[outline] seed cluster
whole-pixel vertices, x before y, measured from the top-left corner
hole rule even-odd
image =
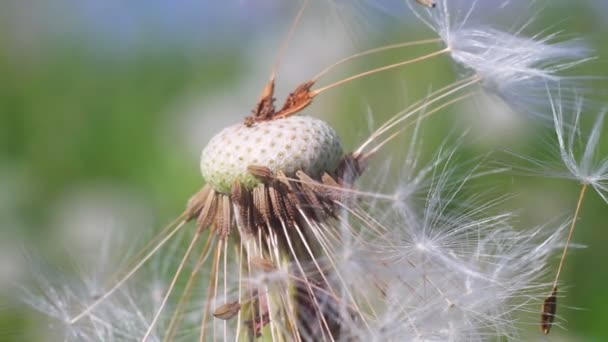
[[[244,233],[250,235],[258,230],[270,227],[292,226],[302,223],[303,216],[313,220],[318,221],[334,214],[335,205],[334,201],[343,199],[344,194],[342,190],[349,184],[341,177],[324,173],[317,181],[301,171],[296,172],[295,178],[289,178],[281,170],[274,174],[268,168],[249,167],[250,176],[258,179],[259,183],[252,189],[246,189],[240,182],[234,182],[228,195],[218,192],[210,185],[205,185],[201,191],[193,196],[188,203],[187,220],[197,219],[197,227],[201,230],[211,226],[217,234],[224,237],[230,234],[231,228],[236,220]],[[337,174],[355,174],[353,165],[358,161],[347,156],[336,169]]]
[[[331,171],[335,170],[343,156],[342,147],[336,131],[323,121],[309,116],[295,115],[285,118],[260,122],[250,126],[239,124],[228,127],[212,138],[201,154],[201,170],[204,180],[218,192],[226,194],[230,192],[233,183],[238,182],[250,190],[261,182],[250,174],[246,169],[253,164],[266,167],[274,173],[281,171],[287,176],[292,177],[299,170],[315,178],[319,176],[325,171]]]

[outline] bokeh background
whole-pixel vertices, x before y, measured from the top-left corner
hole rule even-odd
[[[108,232],[128,231],[130,236],[149,235],[181,211],[186,199],[202,186],[197,164],[201,149],[215,131],[248,115],[263,87],[297,7],[295,1],[263,0],[182,0],[178,1],[58,0],[3,0],[0,4],[0,341],[46,341],[47,322],[32,310],[19,304],[19,287],[29,287],[33,273],[44,267],[31,259],[42,259],[59,269],[68,268],[77,260],[80,265],[95,264],[95,249]],[[279,102],[290,90],[336,60],[360,50],[390,43],[433,37],[410,13],[400,0],[374,1],[319,1],[304,15],[280,66],[277,86]],[[325,93],[306,111],[332,123],[350,148],[368,135],[370,125],[377,125],[408,104],[423,97],[431,89],[458,77],[452,62],[444,57],[355,82]],[[608,341],[608,206],[592,192],[587,197],[574,241],[584,247],[571,253],[563,280],[569,287],[559,309],[565,329],[555,329],[550,340]],[[544,151],[550,150],[551,127],[530,125],[528,120],[496,102],[481,100],[440,113],[424,123],[423,154],[430,158],[439,144],[471,126],[471,140],[460,149],[463,160],[495,151],[491,159],[504,163],[519,162],[504,150],[545,160],[557,157]],[[521,17],[537,16],[525,31],[533,34],[545,29],[562,31],[566,37],[584,36],[600,58],[575,70],[576,74],[591,76],[587,83],[597,103],[608,102],[608,83],[602,80],[608,73],[608,3],[603,0],[552,0],[525,14],[515,9],[501,9],[500,21],[521,23]],[[573,213],[579,186],[574,182],[506,173],[478,181],[478,185],[492,188],[496,194],[515,194],[501,204],[505,210],[519,210],[521,227],[560,222]],[[375,66],[415,56],[424,50],[411,49],[380,54],[336,70],[325,82]],[[391,159],[398,165],[402,147],[397,143],[378,159]],[[534,320],[524,338],[541,340]],[[503,1],[486,1],[481,6],[500,7]],[[608,137],[601,142],[607,154]]]

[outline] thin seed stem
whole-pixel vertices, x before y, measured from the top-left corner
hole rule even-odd
[[[270,78],[270,82],[273,83],[276,77],[277,70],[281,62],[281,60],[298,25],[302,16],[310,1],[311,0],[305,0],[304,4],[300,8],[295,18],[294,18],[290,28],[284,41],[281,47],[280,47],[278,55],[273,67]]]
[[[164,341],[172,341],[178,325],[181,319],[183,312],[183,308],[190,296],[191,290],[196,280],[196,276],[199,271],[209,255],[209,249],[211,245],[212,237],[210,236],[207,240],[197,260],[195,267],[192,271],[184,290],[175,310],[175,312],[168,326],[167,331],[167,335],[164,339]]]
[[[267,283],[263,283],[263,287],[265,295],[268,314],[268,322],[270,333],[271,341],[278,341],[280,340],[276,337],[280,335],[278,331],[277,323],[277,319],[275,319],[274,314],[275,308],[278,313],[278,308],[273,307],[274,304],[273,299],[270,295],[269,287]],[[268,247],[269,251],[269,257],[272,261],[273,255],[272,250],[274,245],[273,242],[273,234],[271,229],[270,232],[266,237],[266,241],[265,242]]]
[[[283,304],[283,312],[287,320],[286,329],[293,335],[289,336],[295,341],[302,341],[297,326],[296,310],[288,286],[282,282],[278,282],[279,291],[278,300]],[[279,247],[278,236],[273,230],[270,230],[270,239],[269,246],[273,246],[270,248],[270,259],[277,268],[280,269],[283,256],[284,257],[289,257],[284,253],[285,251]],[[279,219],[281,226],[285,225],[284,220],[283,219]]]
[[[220,263],[222,255],[224,250],[222,247],[226,245],[226,239],[222,238],[218,243],[217,247],[217,257],[214,262],[216,263],[214,264],[215,270],[215,274],[212,280],[214,281],[213,286],[213,294],[214,302],[216,302],[218,297],[218,289],[219,273],[221,272],[220,267]],[[217,334],[216,331],[216,319],[215,314],[212,318],[212,330],[213,342],[215,342]]]
[[[108,281],[114,280],[120,277],[121,272],[131,269],[137,262],[147,251],[158,243],[158,241],[162,240],[164,235],[171,231],[172,228],[181,221],[184,220],[186,214],[185,212],[168,224],[148,242],[147,242],[145,246],[140,249],[135,255],[131,256],[126,264],[126,266],[122,271],[118,271],[111,276]]]
[[[310,91],[310,96],[314,97],[328,90],[360,78],[384,71],[414,63],[428,59],[446,53],[451,50],[447,48],[423,56],[408,60],[388,65],[378,68],[366,71],[341,80],[316,90]]]
[[[432,110],[427,112],[420,116],[420,119],[426,118],[439,111],[454,104],[464,100],[476,94],[478,91],[471,91],[473,92],[466,93],[460,96],[438,106]],[[401,133],[412,124],[410,123],[401,128],[396,132],[392,134],[380,143],[370,151],[365,154],[366,157],[372,156],[374,154],[382,147],[391,140],[393,139]]]
[[[238,284],[238,300],[241,306],[243,301],[242,296],[242,289],[244,285],[243,276],[243,272],[244,266],[240,265],[239,269]],[[241,318],[242,310],[239,310],[237,317],[237,323],[235,337],[235,341],[239,341],[241,326]],[[238,260],[243,260],[243,245],[245,244],[240,240],[238,248]],[[238,220],[237,223],[238,226]]]
[[[367,56],[376,53],[394,49],[408,47],[412,46],[429,44],[443,41],[439,38],[433,38],[435,39],[430,39],[408,42],[388,45],[381,47],[367,50],[352,55],[344,58],[329,66],[324,69],[312,78],[311,80],[315,82],[325,75],[334,68],[343,64],[361,57]]]
[[[255,242],[255,238],[252,237],[251,239],[246,241],[245,250],[247,263],[246,264],[247,278],[251,279],[252,275],[252,271],[251,258],[258,255],[256,246]],[[252,323],[256,317],[254,307],[255,303],[251,303],[248,307],[248,314]],[[256,298],[260,293],[254,295],[255,290],[254,290],[253,286],[248,286],[249,298]],[[253,338],[254,330],[249,328],[247,339],[252,340]]]
[[[321,326],[321,332],[324,338],[330,337],[329,340],[334,341],[331,330],[326,320],[318,300],[312,288],[310,281],[305,280],[305,284],[309,293],[307,294],[311,297],[316,310],[320,317],[318,319]],[[299,271],[304,277],[306,279],[304,268],[301,263],[295,250],[289,235],[287,228],[284,224],[282,226],[286,241],[294,261]]]
[[[426,101],[419,101],[419,105],[417,107],[409,108],[396,114],[393,118],[383,125],[377,130],[362,144],[357,149],[354,153],[357,154],[361,154],[366,147],[381,135],[409,117],[446,97],[462,90],[477,83],[481,80],[477,75],[468,79],[464,82],[460,81],[455,83],[456,87],[449,86],[441,89],[447,91],[444,93],[435,93],[436,96]]]
[[[224,303],[228,303],[228,250],[227,252],[228,246],[228,239],[225,239],[224,243],[224,247],[223,258],[224,264],[223,266],[224,270],[223,275],[224,273],[223,281],[224,293]],[[223,334],[223,341],[228,341],[228,333],[227,329],[228,329],[227,321],[224,321]]]
[[[377,136],[392,127],[397,123],[403,120],[402,117],[412,110],[414,108],[418,107],[423,104],[427,106],[430,104],[434,103],[450,94],[456,92],[464,87],[471,85],[471,82],[476,83],[481,79],[476,75],[449,84],[430,93],[424,98],[415,102],[406,108],[394,115],[377,129],[371,136]]]
[[[553,284],[553,289],[557,288],[557,286],[561,272],[563,268],[565,260],[569,246],[576,224],[586,191],[588,187],[588,184],[582,184],[574,215],[566,242],[561,256],[560,261],[556,275]]]
[[[192,240],[183,256],[181,261],[165,294],[159,307],[156,312],[156,313],[145,334],[141,341],[143,342],[147,341],[153,330],[164,308],[167,303],[170,296],[188,259],[188,258],[200,236],[200,230],[197,230]]]
[[[199,341],[204,342],[205,338],[206,326],[212,298],[215,292],[215,286],[217,283],[217,273],[222,250],[222,241],[219,241],[216,245],[214,257],[211,271],[210,276],[210,285],[208,289],[207,298],[205,305],[203,316],[201,323],[200,336]]]
[[[343,286],[345,293],[356,308],[358,312],[363,312],[358,306],[353,294],[346,285],[347,283],[344,279],[335,261],[335,257],[332,252],[331,246],[328,244],[327,239],[324,234],[320,229],[321,227],[317,225],[306,216],[300,208],[300,212],[318,241],[323,251],[327,256],[332,268],[336,271],[335,276],[339,279]],[[364,317],[362,317],[362,321],[366,328],[371,329]],[[283,223],[283,229],[285,229],[285,225]]]
[[[541,308],[541,317],[540,326],[542,331],[545,335],[549,334],[554,321],[557,308],[558,282],[561,272],[563,268],[568,249],[579,215],[579,214],[588,185],[589,184],[582,184],[573,219],[571,224],[566,242],[563,250],[558,268],[550,294],[545,299]]]

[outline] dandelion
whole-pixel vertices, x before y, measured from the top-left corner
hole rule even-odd
[[[446,47],[430,54],[366,71],[315,89],[317,82],[337,66],[360,57],[394,48],[437,43],[437,39],[392,45],[365,51],[338,61],[295,89],[280,108],[275,107],[275,70],[248,118],[217,133],[202,150],[200,166],[205,185],[189,199],[184,212],[136,255],[125,272],[116,277],[113,285],[94,298],[77,296],[78,312],[65,308],[73,292],[49,295],[50,300],[30,300],[31,305],[75,328],[68,338],[148,341],[186,338],[234,340],[264,338],[274,341],[295,340],[482,340],[492,337],[516,337],[514,314],[534,302],[548,257],[557,246],[564,226],[547,235],[540,227],[529,232],[516,230],[511,222],[513,213],[491,213],[503,199],[477,194],[472,200],[460,197],[469,180],[501,170],[480,171],[476,164],[461,178],[451,163],[458,145],[448,148],[446,143],[428,165],[420,167],[416,149],[422,120],[476,94],[468,88],[481,81],[501,88],[501,95],[535,82],[561,79],[556,73],[581,62],[578,49],[487,29],[467,29],[468,13],[454,29],[446,0],[430,14]],[[316,96],[328,90],[372,74],[415,63],[448,53],[458,62],[475,71],[474,75],[441,88],[391,117],[351,152],[346,152],[336,131],[326,122],[303,114]],[[188,245],[179,255],[168,279],[154,297],[153,305],[143,310],[133,304],[124,310],[112,300],[131,302],[131,297],[123,294],[128,282],[154,257],[181,233],[187,235]],[[372,162],[378,152],[413,126],[411,149],[407,152],[405,176],[396,191],[387,194],[360,186],[359,179],[374,166]],[[289,32],[290,37],[306,6],[306,1]],[[416,192],[426,192],[422,203],[411,197]],[[187,223],[194,222],[194,231],[185,233]],[[432,8],[434,1],[417,1]],[[507,51],[517,46],[521,55]],[[119,317],[118,323],[107,317]]]
[[[207,299],[189,295],[209,248],[205,247],[195,264],[189,267],[191,274],[177,304],[166,309],[187,312],[182,306],[191,301],[205,304],[215,317],[205,328],[218,330],[212,335],[225,341],[249,335],[268,336],[273,340],[288,338],[299,340],[321,339],[326,340],[482,340],[494,336],[516,337],[514,313],[526,310],[542,286],[536,282],[542,275],[548,257],[559,243],[563,226],[550,234],[540,228],[527,232],[516,231],[511,224],[512,213],[489,214],[502,199],[480,201],[484,196],[468,199],[458,197],[468,181],[486,173],[473,166],[463,177],[456,176],[457,169],[451,166],[455,148],[448,148],[426,165],[421,165],[415,177],[419,184],[428,184],[428,190],[410,190],[427,194],[422,203],[405,197],[401,191],[390,194],[329,186],[323,190],[333,193],[334,219],[325,219],[305,213],[310,208],[298,207],[303,213],[290,227],[283,221],[279,226],[267,224],[264,231],[245,232],[237,217],[235,223],[239,238],[231,256],[225,254],[226,243],[214,242],[223,253],[219,266],[213,266],[209,286],[215,292]],[[157,323],[158,328],[152,329],[150,315],[155,314],[164,303],[164,291],[149,292],[138,283],[130,292],[122,288],[84,317],[91,324],[68,325],[75,340],[139,340],[148,330],[147,339],[151,341],[177,338],[192,339],[193,318],[184,323],[177,313]],[[77,306],[89,307],[91,303],[72,289],[66,289],[62,297],[47,295],[43,301],[32,296],[35,307],[45,306],[39,310],[65,321],[71,319],[68,305],[77,297]],[[133,294],[140,300],[144,296],[155,297],[155,306],[144,308],[137,307]],[[299,183],[292,179],[292,185],[301,187],[298,196],[305,199],[304,186],[314,185],[323,189],[324,183]],[[176,248],[158,256],[156,260],[166,260],[169,255],[179,255]],[[66,308],[58,315],[47,307],[59,306]],[[53,291],[57,287],[43,282],[44,288]],[[409,160],[415,160],[417,153],[411,149]],[[280,221],[287,219],[278,215],[272,219]],[[215,228],[210,238],[222,232]],[[407,210],[399,210],[407,199]]]

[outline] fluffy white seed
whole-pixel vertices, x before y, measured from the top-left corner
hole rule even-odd
[[[259,181],[247,171],[247,167],[251,165],[268,167],[273,172],[282,171],[288,176],[293,176],[297,170],[301,170],[313,177],[320,176],[323,171],[334,171],[343,155],[343,151],[340,140],[335,130],[322,120],[307,116],[298,115],[276,120],[260,122],[248,127],[241,123],[226,128],[212,138],[202,152],[201,163],[201,172],[206,182],[213,186],[216,191],[227,193],[234,182],[239,181],[247,187],[252,187]]]

